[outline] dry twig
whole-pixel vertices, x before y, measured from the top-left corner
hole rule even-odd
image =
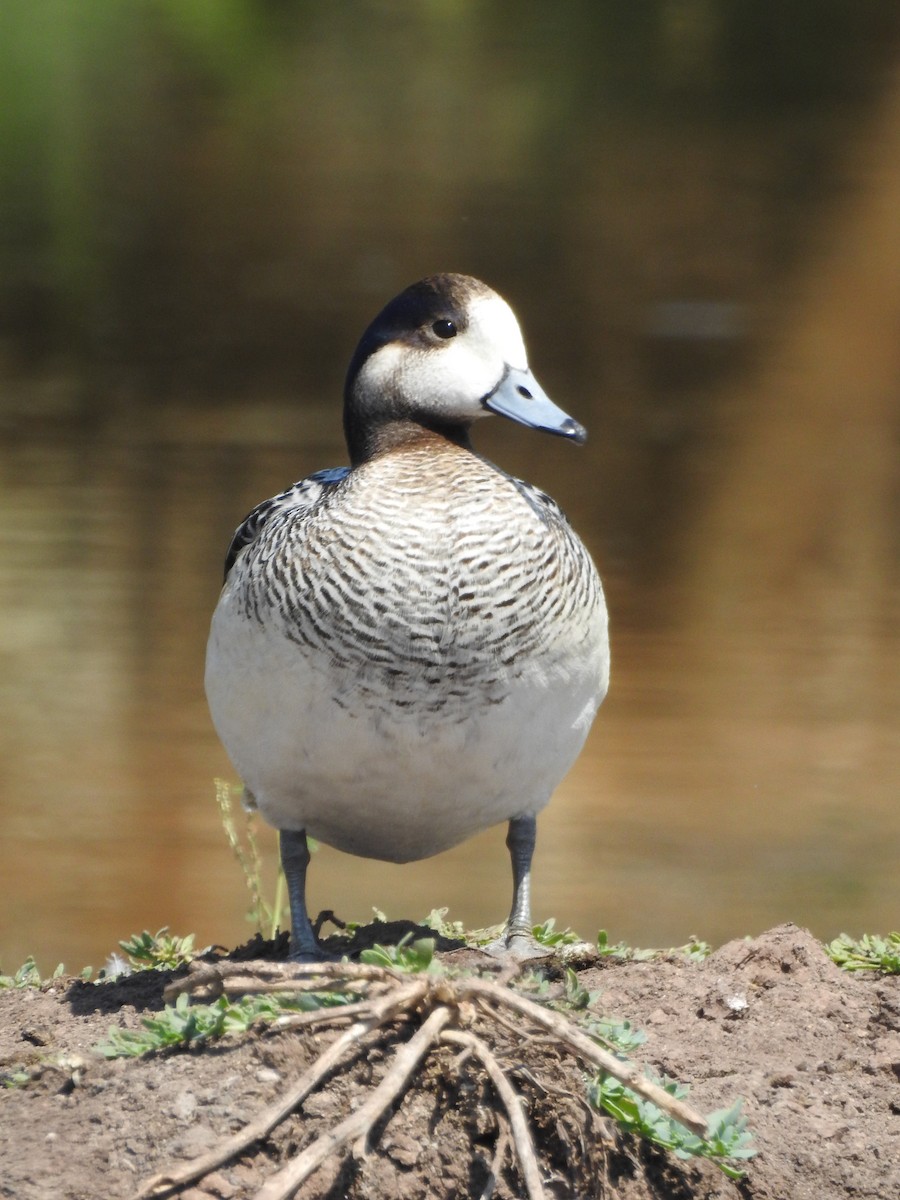
[[[278,1018],[278,1029],[360,1018],[333,1041],[281,1099],[264,1110],[246,1127],[206,1155],[179,1168],[153,1176],[135,1195],[132,1200],[156,1200],[198,1179],[268,1135],[368,1033],[389,1021],[400,1023],[418,1015],[426,1017],[418,1029],[397,1051],[381,1082],[349,1116],[325,1132],[266,1182],[255,1200],[285,1200],[327,1159],[351,1143],[356,1156],[365,1155],[373,1128],[408,1085],[416,1068],[438,1039],[461,1048],[457,1063],[470,1054],[478,1058],[507,1114],[511,1136],[529,1200],[545,1200],[538,1161],[522,1101],[491,1049],[478,1033],[446,1029],[448,1024],[503,1027],[519,1039],[547,1040],[610,1075],[702,1138],[708,1131],[702,1115],[644,1077],[636,1067],[614,1056],[562,1015],[505,986],[517,968],[502,972],[498,979],[409,976],[386,967],[345,962],[337,963],[197,963],[186,977],[172,983],[165,993],[167,1001],[184,992],[234,996],[251,992],[333,990],[337,987],[354,988],[362,997],[352,1003]],[[499,1169],[503,1146],[499,1138],[492,1173]]]
[[[498,1113],[498,1122],[499,1130],[493,1157],[489,1168],[487,1180],[478,1200],[491,1200],[501,1173],[503,1161],[509,1145],[510,1135],[508,1126],[502,1115]]]
[[[564,1017],[507,988],[499,988],[495,983],[475,978],[464,980],[460,989],[472,996],[483,996],[528,1018],[549,1032],[583,1059],[599,1067],[638,1095],[654,1104],[696,1135],[705,1138],[708,1134],[707,1122],[697,1111],[642,1075],[636,1066],[621,1060],[601,1047]]]
[[[442,1040],[454,1045],[466,1047],[480,1060],[507,1112],[515,1148],[521,1165],[523,1181],[530,1200],[544,1200],[544,1192],[533,1142],[521,1098],[516,1092],[497,1060],[482,1040],[475,1035],[447,1029],[442,1035]]]
[[[452,1017],[451,1011],[442,1005],[434,1009],[413,1037],[397,1051],[389,1069],[379,1085],[358,1108],[336,1126],[324,1133],[267,1181],[257,1193],[254,1200],[285,1200],[331,1155],[349,1143],[354,1143],[354,1152],[358,1157],[365,1153],[368,1138],[374,1125],[408,1085],[413,1072],[420,1061],[430,1049]]]
[[[198,961],[191,964],[188,974],[172,981],[164,990],[164,1000],[169,1004],[184,992],[195,994],[206,988],[209,999],[224,994],[231,996],[263,992],[315,990],[320,989],[323,983],[333,988],[337,981],[353,983],[399,981],[405,976],[386,967],[351,962],[295,963],[290,962],[278,963],[255,961],[243,963]]]
[[[329,1006],[318,1009],[293,1013],[286,1013],[270,1022],[264,1032],[276,1034],[288,1029],[326,1023],[331,1024],[344,1022],[360,1015],[366,1015],[372,1011],[373,998],[370,992],[366,999],[344,1005]],[[403,1017],[398,1011],[397,1016]]]

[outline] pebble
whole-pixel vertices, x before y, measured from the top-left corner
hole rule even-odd
[[[197,1097],[191,1090],[183,1090],[176,1095],[172,1108],[172,1115],[181,1120],[188,1120],[193,1117],[197,1107]]]
[[[282,1082],[282,1075],[277,1071],[268,1067],[261,1067],[255,1073],[254,1077],[256,1082],[266,1084],[276,1084]]]
[[[212,1172],[206,1176],[203,1182],[203,1190],[207,1193],[222,1200],[230,1200],[236,1193],[236,1187],[229,1182],[220,1172]]]
[[[408,1135],[397,1133],[383,1147],[389,1157],[402,1166],[411,1167],[415,1165],[421,1156],[422,1150],[421,1145]]]
[[[877,1041],[873,1047],[873,1052],[866,1065],[866,1069],[870,1073],[888,1072],[900,1078],[900,1035],[892,1034]]]
[[[209,1129],[198,1125],[192,1127],[181,1137],[174,1140],[168,1145],[167,1149],[170,1155],[188,1158],[195,1158],[209,1150],[217,1141],[216,1135]]]

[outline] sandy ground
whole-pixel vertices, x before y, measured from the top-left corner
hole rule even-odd
[[[648,1035],[636,1058],[691,1085],[691,1102],[704,1113],[742,1098],[759,1151],[737,1184],[707,1163],[683,1162],[617,1135],[608,1120],[589,1113],[578,1069],[551,1045],[525,1045],[512,1024],[497,1052],[528,1107],[548,1197],[622,1196],[628,1200],[742,1197],[746,1200],[827,1200],[831,1197],[900,1198],[900,978],[839,971],[808,932],[786,924],[753,939],[731,942],[700,963],[677,958],[640,962],[605,959],[578,972],[582,985],[600,994],[595,1006],[607,1017],[626,1018]],[[171,975],[143,972],[115,982],[94,984],[62,979],[41,989],[0,989],[0,1077],[29,1080],[0,1090],[0,1196],[28,1200],[130,1197],[152,1173],[203,1153],[285,1090],[335,1034],[254,1029],[203,1048],[108,1061],[94,1051],[112,1025],[139,1029],[142,1017],[162,1008],[162,987]],[[518,1197],[526,1192],[509,1153],[490,1179],[498,1139],[497,1102],[484,1078],[446,1047],[429,1057],[362,1161],[327,1164],[302,1187],[298,1196],[373,1198]],[[275,1168],[352,1109],[381,1076],[390,1045],[371,1045],[254,1149],[181,1194],[235,1200],[253,1196]]]

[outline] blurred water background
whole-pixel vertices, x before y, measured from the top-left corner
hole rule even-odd
[[[201,684],[206,635],[230,532],[252,505],[314,469],[344,462],[339,402],[346,362],[366,322],[400,287],[435,269],[476,273],[506,295],[522,319],[535,372],[549,393],[591,431],[583,451],[496,420],[476,430],[480,450],[557,497],[596,556],[608,590],[613,636],[613,685],[584,754],[539,823],[535,916],[647,945],[726,939],[793,918],[821,936],[897,928],[900,909],[900,12],[894,0],[539,2],[302,3],[289,0],[3,0],[0,36],[0,963],[9,971],[31,952],[42,967],[99,965],[121,936],[165,924],[206,944],[248,937],[245,885],[223,837],[212,780],[234,775],[210,725]],[[504,918],[511,888],[501,827],[441,857],[404,868],[356,860],[322,848],[311,869],[311,903],[350,918],[421,916],[436,906],[477,927]]]

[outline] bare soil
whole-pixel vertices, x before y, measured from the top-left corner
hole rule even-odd
[[[611,1122],[589,1111],[579,1067],[548,1043],[523,1042],[512,1023],[496,1051],[528,1107],[547,1196],[690,1200],[824,1200],[847,1197],[895,1200],[900,1196],[900,978],[839,971],[809,932],[787,924],[753,939],[730,942],[701,963],[674,958],[641,962],[604,959],[578,970],[583,987],[601,992],[597,1005],[605,1016],[627,1019],[648,1034],[638,1057],[656,1071],[690,1082],[692,1104],[705,1113],[742,1097],[759,1147],[740,1183],[729,1180],[711,1164],[681,1161],[617,1133]],[[251,1030],[203,1047],[108,1062],[94,1051],[112,1025],[131,1029],[163,1006],[162,989],[172,976],[152,971],[97,985],[67,978],[38,989],[0,989],[0,1077],[29,1080],[0,1090],[0,1196],[28,1200],[78,1200],[130,1196],[154,1173],[204,1153],[274,1100],[325,1047],[335,1032]],[[406,1200],[493,1196],[503,1200],[526,1194],[511,1154],[497,1155],[499,1105],[484,1075],[446,1046],[428,1056],[365,1157],[328,1162],[296,1193],[303,1197]],[[390,1047],[390,1035],[355,1057],[267,1138],[180,1194],[194,1200],[251,1198],[278,1166],[355,1107],[381,1077]],[[445,951],[448,964],[478,966],[477,951]]]

